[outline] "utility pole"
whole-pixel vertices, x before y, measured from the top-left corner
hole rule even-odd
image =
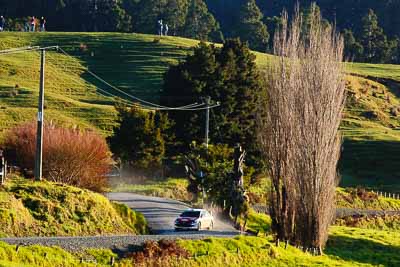
[[[39,99],[38,110],[37,137],[36,150],[35,165],[35,180],[39,182],[42,178],[42,169],[43,147],[43,131],[44,109],[44,87],[45,65],[45,50],[44,48],[40,50],[41,52],[41,58],[40,81],[40,86]]]
[[[208,150],[209,142],[209,131],[210,113],[210,107],[211,99],[210,97],[206,97],[206,118],[205,135],[205,141],[206,147]]]

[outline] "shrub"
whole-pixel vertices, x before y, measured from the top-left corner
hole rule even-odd
[[[105,141],[102,137],[95,133],[63,128],[49,124],[45,124],[44,128],[43,145],[43,174],[45,178],[54,182],[60,182],[100,192],[104,190],[107,185],[107,180],[105,175],[109,172],[111,163],[111,154]],[[28,171],[34,171],[34,165],[36,142],[36,125],[33,123],[27,123],[12,129],[7,133],[4,144],[6,155],[9,161]]]
[[[119,126],[114,128],[114,135],[109,140],[112,150],[123,162],[136,169],[143,170],[158,168],[161,166],[165,151],[165,141],[163,137],[163,133],[168,122],[166,117],[158,112],[150,112],[142,110],[136,107],[129,108],[122,106],[115,106],[119,114]]]
[[[113,202],[113,206],[119,215],[124,221],[135,233],[140,234],[148,234],[148,229],[146,220],[142,214],[134,211],[126,205],[121,203]]]
[[[153,241],[146,241],[143,247],[142,251],[131,253],[127,255],[133,261],[135,266],[164,266],[158,264],[172,257],[177,258],[189,258],[190,255],[188,251],[181,247],[174,241],[165,240],[161,240],[157,242]]]

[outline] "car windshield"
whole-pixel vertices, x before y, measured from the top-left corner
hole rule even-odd
[[[187,211],[183,212],[180,216],[181,217],[200,217],[200,211]]]

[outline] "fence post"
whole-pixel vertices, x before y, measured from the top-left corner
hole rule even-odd
[[[5,182],[5,160],[3,155],[3,151],[1,149],[0,151],[0,185],[3,185]]]

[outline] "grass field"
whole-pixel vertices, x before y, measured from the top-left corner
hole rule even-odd
[[[400,65],[382,64],[376,64],[356,63],[350,63],[346,66],[348,67],[348,72],[351,73],[359,75],[368,76],[377,78],[392,79],[398,81],[400,81]]]
[[[121,94],[88,75],[87,67],[102,78],[126,92],[150,101],[157,101],[162,85],[163,75],[170,65],[180,62],[199,41],[175,37],[164,37],[159,40],[157,36],[138,34],[98,33],[1,33],[0,50],[10,48],[31,45],[58,45],[74,57],[69,57],[55,51],[47,53],[46,100],[45,115],[47,120],[52,120],[59,123],[84,128],[93,128],[105,135],[110,135],[116,119],[116,113],[113,107],[114,99],[103,95],[102,90],[121,96]],[[400,150],[400,122],[398,117],[392,114],[393,109],[400,107],[400,65],[379,65],[352,63],[347,65],[347,72],[370,78],[348,76],[347,86],[350,93],[344,119],[341,128],[345,138],[341,170],[343,177],[342,186],[368,185],[372,189],[380,189],[400,192],[400,172],[398,165]],[[35,119],[39,78],[39,54],[35,52],[20,54],[0,55],[0,139],[5,130],[21,122]],[[257,63],[262,69],[271,60],[271,55],[257,53]],[[388,81],[373,81],[374,78],[391,79]]]

